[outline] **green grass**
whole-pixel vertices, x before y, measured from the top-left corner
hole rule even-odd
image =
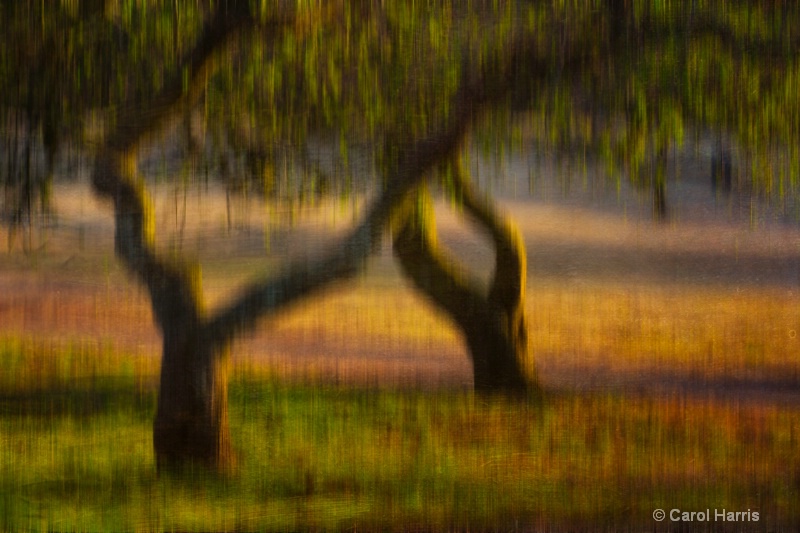
[[[653,508],[757,510],[762,518],[758,525],[781,529],[800,522],[800,413],[799,409],[692,401],[684,398],[637,398],[618,395],[551,395],[541,404],[479,399],[467,393],[349,389],[282,383],[240,368],[231,385],[231,431],[241,464],[237,477],[217,480],[200,471],[177,478],[156,476],[151,445],[151,425],[157,394],[137,359],[81,345],[64,354],[22,343],[23,356],[7,341],[0,351],[3,367],[24,376],[26,367],[50,368],[44,387],[31,380],[0,389],[0,530],[256,530],[378,528],[473,529],[556,526],[581,529],[630,527],[653,529]],[[95,371],[67,379],[94,361]],[[49,360],[67,360],[59,367],[42,363]]]

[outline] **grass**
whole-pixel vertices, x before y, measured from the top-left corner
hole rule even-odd
[[[654,528],[651,512],[657,508],[691,510],[722,509],[760,512],[759,527],[782,529],[800,522],[797,500],[800,489],[800,412],[797,408],[663,398],[626,397],[619,394],[551,394],[541,405],[475,398],[472,394],[352,389],[284,383],[244,366],[235,371],[230,393],[232,433],[242,469],[232,480],[212,479],[201,472],[181,478],[157,478],[150,441],[156,393],[151,380],[158,368],[142,367],[140,357],[111,353],[91,344],[77,344],[69,351],[23,341],[2,342],[3,376],[35,376],[18,379],[15,388],[4,382],[0,399],[0,530],[201,530],[395,529],[419,527],[427,530],[555,527],[581,529]]]
[[[65,241],[56,239],[35,265],[12,254],[1,257],[9,296],[0,302],[4,338],[0,338],[0,530],[141,530],[452,529],[659,530],[650,513],[655,509],[758,511],[759,523],[727,524],[730,529],[792,531],[800,524],[800,409],[795,402],[800,385],[798,299],[792,285],[745,283],[749,278],[704,279],[674,275],[651,278],[547,276],[533,260],[527,300],[533,350],[543,383],[553,390],[540,405],[479,399],[464,391],[369,388],[364,384],[393,385],[401,371],[422,376],[421,386],[469,381],[466,356],[450,324],[401,284],[384,256],[368,278],[304,303],[271,321],[254,340],[239,342],[230,395],[231,433],[240,456],[240,475],[222,481],[198,472],[179,479],[156,477],[150,439],[156,399],[157,358],[158,340],[144,295],[111,260],[110,240],[97,257],[74,253]],[[211,306],[255,268],[263,268],[263,258],[253,262],[232,260],[208,266],[206,283]],[[628,252],[642,272],[676,267],[645,247]],[[543,248],[531,248],[557,264],[572,265],[575,249]],[[768,396],[775,385],[795,394],[783,405]],[[738,397],[729,383],[749,383],[758,394]],[[727,400],[702,394],[715,383],[725,386]],[[695,379],[695,395],[680,387],[662,389],[668,380],[681,384]],[[336,373],[349,388],[332,386],[330,361],[336,358]],[[579,392],[584,381],[600,385],[592,393]],[[667,520],[660,527],[671,531],[687,525]],[[433,369],[441,371],[441,381],[430,380]],[[602,259],[585,269],[603,270]],[[721,527],[714,521],[690,526]]]
[[[797,295],[781,290],[683,286],[651,287],[636,286],[584,285],[565,290],[564,286],[542,284],[529,288],[531,337],[534,353],[545,359],[561,359],[578,354],[584,362],[595,364],[603,358],[617,370],[636,371],[662,369],[710,378],[731,377],[753,377],[791,379],[800,384],[800,365],[796,356],[800,347]]]
[[[758,283],[759,258],[775,256],[774,265],[785,263],[793,251],[781,254],[764,244],[768,240],[793,242],[781,233],[735,232],[722,239],[713,228],[693,233],[648,230],[653,247],[620,246],[619,256],[601,254],[581,267],[598,275],[550,275],[532,258],[527,303],[533,351],[545,382],[574,389],[576,375],[596,374],[612,381],[626,375],[668,374],[673,381],[689,378],[705,381],[745,380],[794,387],[800,384],[800,324],[797,313],[800,299],[793,283],[767,275]],[[461,382],[469,380],[466,354],[449,321],[430,307],[400,280],[390,255],[385,254],[370,264],[369,275],[344,287],[316,297],[269,321],[252,342],[237,343],[236,353],[247,357],[263,353],[286,366],[317,365],[324,375],[336,351],[349,363],[369,367],[378,359],[401,359],[410,367],[424,360],[459,369]],[[23,254],[6,254],[0,258],[9,295],[0,305],[0,322],[5,333],[63,344],[63,339],[109,339],[109,350],[156,352],[160,344],[145,294],[113,259],[113,246],[80,251],[61,233],[35,263]],[[221,242],[203,249],[218,258],[206,266],[204,277],[209,308],[226,300],[248,275],[264,271],[275,257],[233,257],[220,251]],[[556,264],[570,265],[585,243],[609,244],[605,241],[621,232],[630,240],[633,229],[617,221],[604,233],[580,226],[579,231],[560,215],[550,213],[564,248],[544,243],[530,251]],[[730,277],[713,277],[724,265],[691,254],[699,249],[724,255],[734,237],[741,241],[741,261],[729,258]],[[619,263],[637,265],[621,272],[661,272],[661,277],[599,276],[605,270],[614,273]],[[350,373],[372,381],[392,380],[385,366],[373,370],[358,368]],[[671,263],[650,248],[672,250]],[[531,232],[539,226],[521,218],[517,221]],[[434,373],[426,366],[418,373],[426,377]],[[243,245],[237,240],[230,237],[224,245]]]

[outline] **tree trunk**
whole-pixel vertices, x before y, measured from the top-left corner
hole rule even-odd
[[[666,188],[666,183],[662,180],[658,180],[652,185],[653,203],[653,217],[658,222],[664,222],[668,220],[668,214]]]
[[[164,335],[163,353],[157,413],[154,425],[153,442],[158,472],[176,470],[190,466],[200,465],[218,472],[231,472],[235,467],[235,457],[231,446],[228,422],[227,384],[228,380],[228,350],[214,348],[214,343],[207,342],[190,327],[178,327]]]
[[[732,189],[732,168],[730,152],[718,147],[712,156],[711,163],[711,184],[712,192],[719,190],[726,194],[730,193]]]
[[[205,316],[199,270],[189,264],[167,260],[156,253],[154,242],[155,225],[144,186],[137,174],[133,156],[121,156],[108,151],[98,155],[95,167],[94,184],[96,193],[113,198],[115,211],[115,245],[117,256],[144,284],[149,292],[154,319],[163,334],[163,347],[160,390],[154,432],[154,446],[158,471],[175,470],[187,465],[201,465],[220,472],[230,471],[234,467],[227,421],[227,348],[230,337],[219,333],[210,333]]]
[[[524,299],[526,271],[524,246],[515,230],[484,201],[478,199],[469,188],[457,161],[453,168],[455,186],[466,210],[491,236],[496,250],[496,267],[488,293],[478,282],[465,276],[464,270],[444,255],[436,240],[435,224],[431,200],[425,188],[419,191],[416,204],[409,207],[401,219],[394,240],[394,251],[404,272],[422,293],[454,321],[464,336],[473,368],[474,385],[476,392],[522,395],[532,391],[539,391],[529,347],[524,309]]]
[[[484,312],[474,313],[467,317],[463,317],[458,323],[465,337],[473,368],[474,388],[476,392],[485,393],[499,392],[514,395],[527,393],[529,385],[524,369],[530,358],[526,326],[521,312],[515,317],[509,317],[503,310],[488,307]]]
[[[666,146],[662,146],[657,150],[654,165],[654,174],[652,184],[653,216],[657,222],[667,222],[669,215],[667,203],[666,181],[667,161],[667,155],[668,151]]]
[[[185,105],[197,99],[206,73],[213,70],[215,54],[243,28],[253,24],[248,2],[222,3],[206,24],[195,46],[184,55],[179,66],[164,75],[164,86],[146,105],[133,101],[117,107],[116,127],[106,135],[103,147],[98,151],[93,178],[95,195],[113,202],[115,217],[115,251],[118,258],[148,289],[155,321],[164,335],[160,389],[153,441],[158,471],[174,470],[187,465],[203,465],[214,471],[230,471],[234,465],[228,426],[227,393],[227,343],[231,338],[219,333],[210,335],[204,316],[198,272],[193,272],[189,266],[164,259],[156,252],[153,212],[144,182],[137,172],[137,154],[139,146],[149,133],[158,130]]]

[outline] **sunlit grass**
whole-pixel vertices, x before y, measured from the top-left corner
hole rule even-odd
[[[380,357],[419,361],[441,360],[468,373],[467,357],[450,322],[399,283],[397,277],[361,279],[293,308],[264,324],[261,336],[286,354],[260,353],[245,341],[235,345],[236,365],[231,391],[231,431],[242,469],[233,479],[213,480],[204,475],[160,479],[155,475],[151,436],[156,397],[157,339],[144,295],[115,269],[103,283],[62,285],[48,269],[50,287],[7,298],[0,347],[0,530],[267,530],[375,528],[473,529],[552,526],[556,529],[653,529],[653,508],[758,510],[764,529],[789,530],[800,521],[797,499],[800,492],[800,409],[761,402],[699,400],[690,395],[648,396],[612,384],[605,393],[555,393],[538,406],[477,399],[467,392],[405,391],[333,387],[329,376],[299,374],[287,381],[275,362],[326,361],[330,352],[358,353],[343,364],[371,367]],[[575,381],[594,376],[645,375],[656,386],[660,375],[800,383],[798,296],[776,288],[720,284],[555,282],[531,276],[527,297],[530,337],[543,382],[552,390],[572,390]],[[212,301],[232,287],[219,281],[226,269],[207,271]],[[376,366],[377,384],[392,380]]]
[[[544,386],[573,387],[568,376],[594,370],[611,376],[668,374],[677,378],[689,377],[708,381],[732,379],[800,385],[800,339],[799,296],[781,290],[682,285],[659,287],[645,285],[573,284],[533,282],[528,286],[527,308],[532,357],[541,368]],[[434,359],[468,358],[454,324],[419,297],[403,287],[376,287],[365,284],[355,290],[323,297],[282,316],[268,327],[269,335],[291,335],[296,347],[313,347],[322,354],[342,347],[370,351],[377,357],[388,348],[392,354],[429,354]],[[359,362],[369,367],[369,358]]]
[[[583,363],[590,366],[600,359],[617,370],[657,370],[714,378],[743,376],[800,380],[800,362],[796,356],[800,349],[798,308],[800,301],[797,296],[780,290],[682,286],[658,288],[635,285],[625,287],[580,285],[571,289],[543,285],[530,288],[530,327],[534,353],[546,358],[556,359],[578,354]]]
[[[74,387],[76,383],[92,383],[97,380],[105,381],[111,376],[118,378],[129,378],[140,386],[152,381],[157,375],[161,362],[155,357],[136,356],[116,351],[112,346],[86,340],[70,340],[59,342],[34,340],[29,338],[16,336],[0,336],[0,356],[3,372],[0,372],[0,394],[43,391]]]
[[[641,274],[658,269],[664,282],[641,278],[629,280],[587,276],[546,278],[532,260],[526,299],[533,352],[545,386],[574,387],[569,375],[602,368],[607,375],[661,373],[704,380],[744,379],[800,384],[800,314],[800,296],[787,285],[759,285],[756,274],[714,282],[714,265],[696,264],[699,260],[690,254],[682,266],[693,276],[672,279],[663,272],[679,263],[663,265],[649,247],[633,247],[629,250],[630,262],[641,267]],[[368,274],[267,319],[251,344],[247,338],[237,344],[234,354],[246,358],[264,357],[287,364],[326,367],[332,353],[348,355],[346,364],[362,366],[350,374],[392,380],[375,362],[381,358],[403,359],[404,366],[434,361],[458,369],[448,377],[469,383],[467,354],[452,323],[417,294],[400,277],[388,250],[368,265]],[[1,260],[24,262],[9,271],[13,290],[0,308],[0,320],[4,334],[65,346],[72,339],[105,339],[109,352],[119,349],[157,354],[160,342],[145,292],[112,260],[92,256],[90,248],[70,256],[77,248],[59,239],[50,239],[64,249],[44,251],[39,266],[31,265],[29,257],[10,253]],[[275,257],[234,257],[219,252],[203,271],[210,313],[255,274],[273,274]],[[702,250],[706,238],[709,251],[724,251],[724,245],[711,240],[713,232],[696,234],[685,247],[677,235],[667,239],[655,231],[654,242],[681,252]],[[599,234],[582,227],[579,232],[560,216],[554,216],[554,225],[563,224],[565,244],[595,242]],[[743,260],[770,252],[759,247],[758,234],[741,234]],[[554,262],[570,263],[569,246],[550,250]],[[613,259],[597,260],[597,269],[615,267]],[[627,226],[616,224],[609,229],[622,232]]]
[[[66,353],[49,353],[81,364],[49,367],[56,376],[44,390],[22,379],[16,388],[3,387],[0,403],[0,504],[3,530],[209,530],[385,528],[399,524],[437,530],[527,527],[555,523],[570,527],[629,525],[653,527],[651,513],[654,508],[759,510],[762,525],[784,526],[800,521],[796,500],[800,485],[800,413],[797,409],[695,401],[679,397],[659,399],[606,394],[548,396],[542,404],[478,398],[468,393],[405,392],[288,385],[267,377],[254,378],[247,368],[235,370],[231,390],[231,432],[240,457],[237,477],[215,481],[199,471],[180,478],[156,477],[151,445],[151,426],[157,391],[141,385],[155,368],[135,370],[139,357],[112,354],[87,344]],[[19,343],[23,356],[7,341],[1,359],[22,376],[28,364],[39,367],[48,350],[28,359],[29,345]],[[91,377],[78,368],[95,368]],[[75,372],[85,379],[68,379]]]

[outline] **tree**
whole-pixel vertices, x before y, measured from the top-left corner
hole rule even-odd
[[[795,90],[800,66],[795,50],[800,38],[792,22],[800,19],[797,8],[763,2],[678,2],[670,4],[620,0],[607,0],[594,6],[551,2],[507,3],[498,21],[469,53],[471,63],[496,68],[485,88],[496,90],[488,120],[475,124],[473,129],[483,128],[492,150],[510,142],[508,131],[521,116],[546,150],[592,152],[606,159],[610,175],[624,173],[635,184],[651,189],[654,219],[668,219],[667,183],[668,153],[683,140],[685,123],[739,140],[743,150],[760,163],[751,176],[755,186],[767,191],[775,189],[774,179],[778,176],[780,195],[796,188],[800,174],[798,151],[800,93]],[[528,354],[524,313],[525,252],[507,221],[492,208],[490,200],[479,200],[457,160],[451,160],[450,173],[454,195],[467,213],[491,236],[496,252],[495,270],[488,292],[462,274],[463,270],[444,254],[436,241],[434,218],[428,193],[424,188],[397,227],[393,248],[407,276],[434,304],[452,318],[465,337],[473,363],[475,386],[480,391],[518,392],[537,387],[532,354]],[[727,86],[710,62],[711,57],[720,60]],[[761,96],[741,98],[747,87],[754,88]],[[731,183],[728,159],[724,184]]]
[[[405,273],[430,300],[452,318],[465,337],[473,368],[475,392],[523,395],[529,392],[529,387],[538,387],[530,356],[524,302],[527,270],[525,249],[518,231],[495,210],[491,203],[480,198],[470,186],[461,163],[456,154],[451,158],[449,170],[454,191],[467,213],[491,237],[495,250],[495,267],[488,291],[484,291],[480,283],[464,274],[466,270],[447,257],[437,243],[433,207],[427,189],[423,188],[398,225],[393,244],[395,253]]]
[[[471,356],[477,391],[522,394],[538,391],[532,356],[528,349],[525,310],[526,250],[511,223],[471,183],[460,161],[461,150],[471,138],[482,136],[490,148],[511,145],[509,132],[523,122],[532,138],[547,149],[591,151],[605,158],[611,173],[651,187],[657,217],[667,213],[666,165],[669,148],[682,141],[684,124],[716,130],[747,147],[753,160],[769,163],[751,179],[765,190],[797,190],[800,108],[796,88],[800,68],[794,51],[799,43],[797,7],[754,1],[652,3],[642,0],[602,0],[593,4],[539,1],[455,3],[375,2],[185,2],[175,5],[158,2],[64,2],[47,8],[37,3],[1,4],[10,31],[0,36],[0,85],[5,119],[28,105],[29,129],[42,128],[41,143],[56,148],[88,112],[101,111],[109,127],[95,153],[93,184],[96,194],[114,206],[116,255],[149,292],[154,317],[163,335],[162,373],[153,444],[160,470],[191,462],[225,470],[234,465],[227,424],[227,359],[231,339],[296,302],[358,273],[391,226],[395,254],[410,281],[460,328]],[[206,116],[219,138],[249,131],[245,154],[257,179],[265,179],[279,149],[300,152],[307,136],[317,133],[338,135],[345,159],[350,141],[367,139],[380,173],[371,185],[375,193],[358,224],[341,244],[312,261],[293,262],[276,274],[253,281],[230,305],[211,314],[204,307],[198,267],[157,252],[146,181],[138,174],[137,160],[147,139],[200,104],[205,104]],[[495,247],[495,269],[488,289],[463,275],[437,242],[429,185],[437,176]],[[53,91],[39,91],[19,81],[45,79]]]
[[[168,468],[189,461],[227,470],[233,461],[227,424],[227,347],[234,336],[257,325],[258,320],[332,283],[355,275],[376,248],[389,221],[430,170],[455,150],[482,102],[486,84],[483,76],[476,76],[461,83],[451,105],[464,113],[453,113],[430,129],[428,134],[393,138],[392,162],[381,191],[358,226],[339,248],[310,263],[302,261],[289,265],[281,274],[252,283],[232,304],[210,316],[204,311],[198,273],[187,265],[160,257],[154,248],[152,223],[144,183],[137,174],[136,155],[140,142],[198,94],[200,84],[223,44],[251,24],[272,30],[274,39],[282,31],[321,23],[333,10],[321,13],[314,9],[272,13],[258,21],[248,4],[221,4],[204,26],[196,42],[166,75],[164,84],[154,97],[139,105],[121,106],[96,158],[93,183],[96,194],[114,203],[117,255],[149,291],[155,319],[164,337],[159,401],[154,430],[154,445],[159,468]]]
[[[220,70],[221,57],[230,42],[243,39],[247,32],[257,27],[274,46],[289,41],[294,48],[342,11],[344,3],[274,8],[259,13],[249,2],[222,3],[195,14],[189,27],[170,25],[169,12],[155,3],[155,24],[149,26],[145,14],[147,3],[139,12],[130,4],[122,4],[124,46],[110,58],[96,58],[97,47],[73,50],[63,61],[75,69],[56,82],[63,99],[73,104],[76,116],[97,105],[109,104],[108,128],[96,153],[92,180],[95,193],[112,204],[115,218],[115,247],[118,258],[149,292],[154,318],[163,336],[162,370],[158,406],[154,428],[154,447],[159,469],[168,469],[189,462],[227,471],[234,463],[227,423],[227,354],[229,342],[236,335],[255,326],[259,318],[275,312],[323,287],[356,274],[376,247],[395,210],[416,187],[428,171],[459,143],[472,117],[470,112],[451,116],[425,131],[415,126],[414,134],[393,136],[392,167],[387,172],[384,186],[361,222],[340,247],[311,263],[300,260],[276,276],[254,282],[228,307],[210,316],[204,308],[198,268],[159,254],[155,246],[153,222],[146,185],[137,168],[138,152],[149,136],[158,131],[204,94],[206,76]],[[131,75],[110,89],[106,68],[97,79],[75,64],[93,65],[113,62]],[[144,54],[149,37],[175,45],[175,51],[156,58]],[[50,12],[14,12],[24,20],[34,14],[48,19],[75,16],[67,3],[50,18]],[[453,97],[454,106],[462,110],[479,84],[470,83]],[[99,98],[75,89],[83,85],[104,86]],[[185,31],[190,37],[177,43],[169,39],[169,29]],[[105,29],[98,34],[79,35],[81,42],[104,41]],[[23,21],[20,25],[34,41],[42,36]],[[58,63],[44,62],[44,66],[57,71]],[[136,28],[144,38],[129,37]],[[316,90],[296,92],[316,97]],[[9,79],[12,68],[7,68],[3,80]],[[165,15],[168,24],[157,23]]]

